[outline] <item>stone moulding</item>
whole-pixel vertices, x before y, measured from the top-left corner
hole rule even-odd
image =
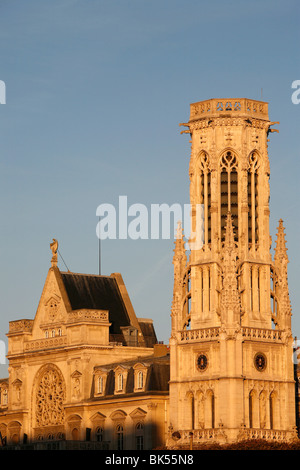
[[[190,330],[185,330],[180,332],[180,342],[191,342],[193,341],[217,339],[219,336],[220,332],[220,328],[214,327],[216,328],[209,328]]]
[[[218,339],[220,335],[221,329],[220,327],[211,327],[213,328],[208,328],[189,330],[184,330],[179,333],[179,341],[182,343],[186,342],[201,341],[201,340],[205,341],[209,340]],[[282,332],[279,330],[245,327],[241,327],[241,334],[244,339],[275,342],[282,342]]]
[[[93,321],[108,322],[109,320],[109,312],[106,310],[98,310],[82,309],[80,310],[75,310],[69,313],[68,316],[68,322],[85,321],[83,320]]]
[[[269,441],[276,441],[287,442],[296,439],[297,435],[295,431],[272,430],[270,429],[257,429],[249,428],[241,430],[238,436],[239,441],[243,440],[256,439],[263,439]]]
[[[175,445],[175,441],[177,446],[183,446],[191,443],[191,439],[194,444],[198,444],[210,442],[220,442],[227,443],[227,436],[222,428],[211,428],[209,429],[204,429],[184,430],[180,430],[175,433],[181,436],[179,440],[170,439]]]
[[[272,341],[272,342],[276,341],[281,342],[282,340],[282,332],[279,330],[265,329],[255,328],[246,327],[242,328],[242,336],[246,338],[251,340],[255,340],[256,339],[262,341],[260,340]]]
[[[242,98],[241,99],[234,98],[230,99],[213,99],[190,104],[190,121],[203,118],[204,117],[216,117],[222,115],[229,115],[233,116],[238,114],[239,116],[243,115],[249,117],[268,120],[268,103],[259,101]]]
[[[10,321],[9,324],[9,334],[14,333],[27,333],[32,331],[34,320],[22,319],[23,320]]]
[[[45,339],[35,340],[26,342],[25,345],[25,351],[41,350],[46,349],[65,346],[67,343],[67,337],[65,336],[58,336],[60,337],[56,337]]]

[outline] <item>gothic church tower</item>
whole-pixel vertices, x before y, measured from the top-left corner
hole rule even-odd
[[[174,288],[172,310],[172,329],[170,341],[171,370],[170,391],[170,445],[176,438],[182,445],[192,438],[195,443],[210,440],[228,443],[239,439],[260,438],[286,440],[296,437],[295,426],[295,388],[292,355],[291,309],[288,290],[287,271],[288,258],[283,223],[279,222],[274,260],[271,254],[271,239],[269,231],[269,184],[270,168],[268,154],[268,136],[274,130],[268,116],[268,103],[244,99],[213,99],[191,104],[189,122],[185,124],[191,137],[191,157],[189,166],[191,215],[191,235],[187,254],[182,231],[178,230],[174,253]]]

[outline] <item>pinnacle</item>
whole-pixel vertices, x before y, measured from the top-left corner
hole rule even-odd
[[[277,228],[277,237],[275,251],[275,259],[279,256],[286,256],[287,258],[287,249],[286,244],[285,233],[284,231],[285,229],[283,225],[283,221],[281,218],[279,221],[279,225]]]

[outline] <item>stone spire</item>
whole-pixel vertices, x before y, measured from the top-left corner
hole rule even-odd
[[[278,228],[274,259],[275,274],[275,292],[278,304],[277,321],[280,329],[291,329],[291,304],[289,296],[288,281],[288,273],[287,266],[289,262],[287,253],[287,249],[283,223],[282,219],[280,219]]]
[[[287,249],[286,244],[285,235],[284,231],[285,229],[283,225],[283,221],[281,218],[279,221],[279,225],[277,228],[277,236],[275,252],[274,261],[279,265],[283,262],[287,263],[289,262],[287,254]]]
[[[220,311],[222,324],[230,326],[240,324],[240,317],[242,313],[240,295],[238,290],[237,269],[237,244],[234,238],[234,227],[232,221],[231,213],[228,212],[225,229],[225,239],[222,250],[222,278],[221,301],[221,306]]]
[[[171,313],[172,321],[172,329],[176,328],[178,316],[181,312],[181,304],[183,293],[183,277],[187,262],[187,258],[186,254],[184,236],[182,227],[181,222],[178,222],[176,236],[174,254],[173,256],[174,274],[173,297]]]

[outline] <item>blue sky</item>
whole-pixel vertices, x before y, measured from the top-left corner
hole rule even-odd
[[[34,317],[51,258],[49,245],[53,238],[58,238],[60,254],[72,272],[98,273],[98,241],[96,235],[96,208],[103,203],[117,204],[119,195],[127,195],[128,204],[189,203],[189,186],[188,171],[190,148],[188,135],[180,135],[179,123],[189,120],[189,103],[216,97],[244,97],[268,101],[270,120],[280,121],[279,134],[272,134],[269,149],[271,169],[271,233],[274,242],[279,218],[284,220],[288,243],[290,292],[293,310],[293,333],[300,338],[299,289],[300,265],[299,242],[299,127],[300,105],[291,103],[292,81],[300,79],[299,60],[299,2],[291,0],[214,1],[176,0],[51,0],[0,0],[0,79],[6,83],[6,105],[0,105],[0,189],[1,193],[0,272],[0,340],[6,341],[9,321]],[[101,256],[102,274],[121,271],[138,317],[153,318],[159,340],[169,342],[173,277],[173,240],[107,240],[102,242]],[[59,258],[59,268],[66,269]]]

